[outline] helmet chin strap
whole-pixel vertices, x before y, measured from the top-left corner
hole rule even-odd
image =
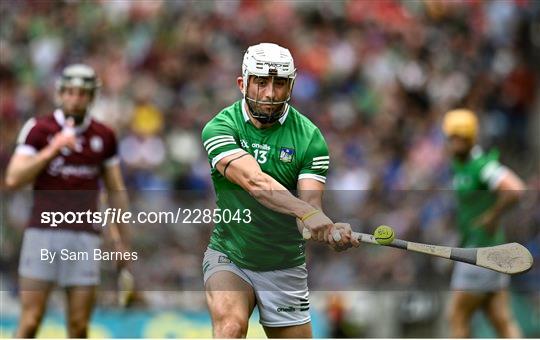
[[[266,104],[267,102],[263,102],[255,100],[250,98],[245,95],[244,97],[248,106],[251,116],[261,123],[265,124],[277,122],[284,114],[286,110],[287,103],[286,101],[278,102],[282,105],[273,112],[269,114],[262,112],[256,111],[254,104]],[[277,103],[268,102],[270,104],[275,104]]]

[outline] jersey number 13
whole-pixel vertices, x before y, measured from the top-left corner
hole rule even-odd
[[[267,151],[255,149],[254,152],[254,157],[257,161],[258,163],[262,164],[266,163],[267,159]]]

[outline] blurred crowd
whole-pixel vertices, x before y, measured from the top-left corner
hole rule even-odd
[[[27,118],[51,112],[54,107],[54,79],[67,63],[86,62],[95,68],[104,83],[91,114],[116,129],[122,166],[134,206],[170,210],[181,204],[211,208],[213,197],[208,161],[200,140],[201,128],[219,111],[241,97],[235,78],[240,75],[242,56],[248,46],[260,42],[274,42],[291,49],[298,71],[291,103],[318,125],[329,144],[331,157],[327,200],[334,204],[328,213],[368,232],[379,223],[394,225],[400,237],[437,244],[457,244],[452,224],[452,193],[447,191],[450,175],[440,125],[442,115],[450,108],[467,107],[477,111],[481,122],[481,145],[501,149],[503,162],[511,166],[526,182],[530,191],[517,219],[521,226],[507,231],[513,239],[529,244],[540,261],[540,215],[538,211],[539,170],[540,54],[540,2],[523,0],[479,1],[267,1],[235,0],[213,1],[34,1],[0,2],[0,92],[0,161],[3,171],[14,147],[18,130]],[[316,289],[368,289],[385,282],[400,288],[442,281],[447,288],[450,263],[367,246],[361,252],[337,257],[322,249],[310,257],[312,287]],[[201,282],[200,260],[212,226],[188,225],[166,225],[161,228],[142,226],[135,231],[135,246],[143,252],[140,272],[160,288],[194,287]],[[13,195],[5,206],[7,232],[2,255],[2,270],[15,273],[18,240],[24,223],[25,200]],[[438,273],[428,283],[416,274],[428,271]],[[539,279],[538,269],[529,277]]]

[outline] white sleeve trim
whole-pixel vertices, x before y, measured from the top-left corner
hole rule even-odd
[[[224,137],[213,141],[205,145],[205,149],[207,150],[211,149],[211,147],[217,144],[227,141],[233,141],[234,143],[234,138],[231,136],[227,137]]]
[[[108,167],[116,165],[120,163],[120,160],[118,156],[116,155],[113,156],[105,160],[103,163],[105,167]]]
[[[499,185],[502,180],[506,175],[508,172],[508,168],[505,166],[500,165],[487,181],[489,189],[493,191],[497,189]]]
[[[326,183],[326,177],[324,176],[313,174],[301,174],[298,176],[298,180],[303,179],[314,179],[320,182],[325,183]]]
[[[212,141],[219,140],[224,139],[222,140],[230,139],[234,139],[233,136],[229,135],[220,135],[210,138],[203,143],[203,146],[207,149],[211,143]]]
[[[19,144],[23,144],[25,143],[29,133],[36,124],[36,120],[35,118],[31,118],[24,124],[20,131],[17,139],[17,143]]]
[[[230,155],[232,155],[244,150],[240,148],[237,148],[235,149],[223,152],[219,154],[211,160],[211,165],[213,169],[217,163],[222,159]]]
[[[322,160],[327,160],[329,159],[329,155],[325,155],[327,156],[321,156],[315,157],[314,156],[313,161]]]
[[[21,144],[17,146],[15,150],[15,154],[32,156],[36,154],[37,154],[37,150],[32,146],[27,144]]]
[[[220,143],[213,146],[209,149],[208,148],[208,152],[209,156],[215,149],[222,147],[226,145],[232,144],[236,144],[237,143],[233,140],[234,141],[225,141]]]
[[[506,173],[508,169],[497,161],[493,160],[485,165],[481,171],[480,176],[481,180],[488,184],[489,190],[495,190]]]
[[[483,181],[487,182],[492,175],[497,171],[500,165],[498,161],[493,160],[489,162],[483,166],[480,173],[480,177]]]

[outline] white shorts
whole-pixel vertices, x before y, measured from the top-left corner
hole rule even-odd
[[[267,271],[254,271],[240,268],[230,261],[226,255],[212,249],[208,248],[204,255],[203,263],[204,283],[215,273],[221,271],[228,271],[234,273],[252,286],[255,293],[256,301],[260,317],[260,322],[263,326],[272,327],[281,327],[306,324],[311,321],[309,310],[309,294],[307,284],[307,270],[305,264],[296,267],[279,270]]]
[[[510,276],[506,274],[496,272],[492,270],[476,266],[466,263],[456,262],[454,266],[451,282],[451,289],[456,290],[474,291],[483,292],[491,292],[506,289],[510,283]]]
[[[100,261],[93,260],[94,249],[100,248],[101,242],[100,236],[92,233],[67,230],[52,230],[33,228],[27,228],[24,233],[18,272],[21,277],[45,281],[53,282],[62,287],[73,286],[91,286],[98,285],[100,281]],[[52,260],[51,254],[55,254]],[[83,255],[87,253],[87,259]]]

